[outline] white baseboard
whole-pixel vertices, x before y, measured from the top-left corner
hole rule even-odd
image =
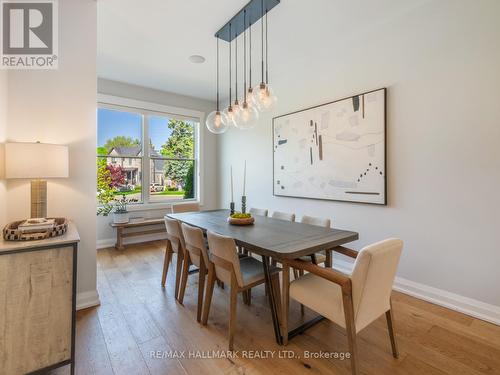
[[[115,245],[116,239],[112,238],[107,238],[109,239],[98,239],[96,242],[96,249],[100,249],[112,247]]]
[[[445,307],[458,312],[489,322],[500,326],[500,307],[486,303],[423,284],[411,281],[400,277],[396,277],[393,289],[397,291],[428,302]],[[352,269],[352,263],[335,258],[333,267],[345,273],[351,273]]]
[[[76,309],[79,310],[91,307],[100,305],[100,301],[99,296],[97,290],[93,291],[89,291],[85,292],[77,293],[76,300]]]

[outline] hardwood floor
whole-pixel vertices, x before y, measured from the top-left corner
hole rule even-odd
[[[289,342],[288,346],[280,347],[275,343],[271,318],[263,286],[252,290],[252,306],[247,306],[239,299],[235,340],[236,358],[215,358],[211,359],[189,358],[188,352],[221,350],[226,354],[227,343],[229,300],[228,289],[215,288],[211,312],[207,327],[203,327],[196,322],[197,295],[196,290],[197,277],[189,277],[183,306],[175,302],[173,294],[174,272],[169,271],[166,289],[160,288],[164,246],[160,241],[126,247],[124,251],[108,249],[98,251],[98,287],[102,306],[78,312],[76,353],[77,359],[76,374],[116,375],[151,374],[328,374],[350,375],[349,360],[321,358],[305,358],[306,352],[347,352],[347,341],[342,329],[325,320]],[[401,357],[396,361],[392,356],[385,315],[358,335],[360,374],[396,374],[457,375],[500,374],[500,327],[470,317],[399,293],[393,293],[395,328]],[[242,350],[261,351],[276,351],[273,358],[257,359],[243,358]],[[302,322],[299,305],[291,302],[290,328]],[[185,352],[186,358],[165,358],[165,355],[153,356],[157,351],[161,354]],[[297,357],[290,359],[278,358],[280,349],[284,355],[292,352]],[[60,369],[52,374],[68,373],[67,369]],[[305,320],[313,316],[306,310]]]

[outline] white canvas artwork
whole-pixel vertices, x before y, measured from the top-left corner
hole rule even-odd
[[[308,109],[273,118],[274,184],[274,195],[378,204],[386,205],[386,167],[385,163],[386,147],[386,89],[384,88]]]

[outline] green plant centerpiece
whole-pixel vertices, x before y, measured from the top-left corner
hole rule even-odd
[[[250,213],[243,213],[237,212],[233,214],[231,214],[228,218],[228,223],[234,225],[250,225],[254,224],[254,219]]]

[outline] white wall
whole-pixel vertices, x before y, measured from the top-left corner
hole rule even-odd
[[[215,105],[209,101],[143,87],[115,81],[99,78],[98,81],[98,93],[133,99],[148,102],[161,104],[169,106],[199,111],[208,114],[214,109]],[[204,210],[214,209],[218,207],[217,202],[217,176],[216,169],[217,137],[208,132],[203,123],[200,128],[202,132],[201,136],[202,142],[201,157],[202,167],[200,180],[202,183],[202,205]],[[110,246],[114,243],[116,233],[109,225],[110,217],[98,217],[97,222],[97,244],[99,248]],[[159,209],[136,210],[130,215],[135,216],[156,218],[164,216],[169,210],[165,208]],[[155,237],[151,236],[130,238],[124,243],[132,243],[162,237],[161,235]]]
[[[4,178],[4,143],[6,139],[7,127],[7,98],[8,76],[7,71],[0,71],[0,228],[3,228],[7,221],[7,210],[6,203],[7,205],[6,181]]]
[[[95,202],[96,166],[95,157],[96,129],[96,2],[92,0],[66,0],[59,2],[59,69],[52,71],[10,71],[8,91],[8,122],[7,137],[9,141],[30,142],[36,141],[69,145],[70,175],[68,179],[53,180],[48,182],[48,215],[68,217],[76,222],[81,238],[78,261],[78,305],[96,302],[96,253]],[[10,221],[25,218],[29,215],[29,193],[30,185],[28,181],[8,180],[8,199],[7,216]]]
[[[303,14],[302,23],[290,19],[290,28],[274,29],[270,36],[271,72],[272,82],[279,99],[277,109],[263,117],[257,129],[245,132],[232,129],[219,139],[220,187],[220,203],[225,206],[229,200],[229,168],[231,164],[242,171],[243,160],[235,160],[234,155],[248,155],[248,205],[268,208],[333,218],[334,226],[359,231],[361,240],[351,245],[358,249],[365,245],[392,236],[400,237],[406,242],[398,274],[402,278],[499,306],[500,265],[500,196],[498,192],[500,184],[500,91],[499,2],[491,0],[468,1],[442,0],[426,2],[421,6],[368,29],[361,27],[356,34],[341,38],[332,31],[327,15],[316,17],[321,10],[319,4],[308,12],[296,11],[305,3],[297,1],[284,2],[269,21],[288,17],[288,13]],[[274,116],[380,87],[388,87],[388,207],[276,197],[272,197],[272,137],[271,120]]]

